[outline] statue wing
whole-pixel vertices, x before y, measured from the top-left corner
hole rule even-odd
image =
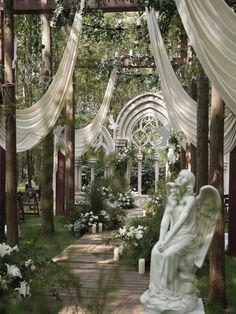
[[[212,240],[215,230],[216,224],[220,214],[222,203],[220,195],[217,189],[210,185],[206,185],[201,188],[198,196],[196,197],[197,201],[197,216],[198,214],[197,221],[197,240],[196,249],[195,264],[198,268],[202,267],[204,261]]]

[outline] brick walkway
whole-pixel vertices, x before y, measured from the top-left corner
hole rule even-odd
[[[69,246],[59,255],[54,258],[54,261],[69,266],[72,272],[79,276],[81,285],[79,296],[72,292],[64,291],[63,299],[65,306],[59,312],[59,314],[110,314],[139,314],[143,313],[143,308],[139,301],[140,295],[147,289],[149,281],[149,273],[140,276],[136,270],[130,270],[119,264],[119,262],[113,261],[113,247],[108,245],[104,244],[105,239],[111,235],[110,231],[96,234],[87,234],[82,237]]]

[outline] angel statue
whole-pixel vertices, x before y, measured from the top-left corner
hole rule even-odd
[[[164,214],[161,223],[159,241],[154,245],[151,255],[150,278],[149,289],[142,294],[140,300],[144,307],[144,314],[181,314],[188,313],[195,309],[197,305],[198,295],[195,273],[197,268],[201,268],[212,240],[221,207],[221,198],[219,192],[212,186],[206,185],[201,188],[198,197],[194,193],[195,177],[193,173],[188,170],[184,169],[179,174],[175,181],[167,183],[166,188],[168,197]]]

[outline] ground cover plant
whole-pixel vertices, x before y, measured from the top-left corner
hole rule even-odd
[[[77,291],[79,297],[79,278],[71,274],[70,270],[53,262],[52,258],[58,254],[74,240],[69,232],[65,230],[62,217],[55,217],[55,234],[48,236],[42,235],[40,230],[41,224],[41,217],[27,217],[25,221],[20,224],[21,234],[21,240],[20,245],[11,250],[6,244],[1,244],[0,265],[1,282],[0,289],[1,294],[0,307],[0,313],[9,314],[18,314],[33,313],[37,314],[48,313],[56,314],[63,303],[61,296],[63,289]],[[79,302],[79,298],[74,302]]]
[[[131,190],[125,192],[118,184],[111,184],[109,180],[97,180],[87,189],[84,203],[75,206],[66,216],[66,220],[65,224],[66,228],[70,230],[75,236],[79,237],[87,232],[91,232],[93,223],[97,225],[101,222],[103,225],[103,230],[111,230],[118,229],[122,224],[126,216],[126,209],[133,207],[133,196]]]

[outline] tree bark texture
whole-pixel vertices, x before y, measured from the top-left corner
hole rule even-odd
[[[27,167],[28,181],[28,187],[31,188],[31,182],[33,175],[33,167],[32,156],[32,152],[28,150],[26,152]]]
[[[6,242],[5,241],[5,234],[4,230],[6,222],[6,212],[5,185],[5,151],[1,146],[0,148],[0,174],[1,172],[0,179],[0,243]]]
[[[43,141],[42,148],[42,168],[41,191],[41,203],[42,219],[42,223],[41,228],[43,233],[48,234],[54,233],[53,205],[53,191],[52,187],[53,183],[53,153],[54,149],[53,140],[53,133],[54,132],[50,131]],[[44,84],[43,93],[47,90],[51,80],[51,70],[52,66],[51,57],[51,37],[49,21],[49,15],[47,14],[40,15],[42,24],[42,52],[43,74],[43,80]]]
[[[224,126],[224,104],[217,91],[214,87],[212,87],[211,114],[210,139],[210,184],[214,186],[220,193],[222,200],[222,210],[220,218],[217,225],[210,252],[210,278],[209,303],[218,304],[225,308],[227,303],[226,297],[225,274],[225,263],[224,240],[224,217],[223,194],[223,148]]]
[[[1,146],[0,149],[0,243],[5,242],[5,235],[4,230],[6,222],[6,201],[5,196],[6,198],[5,191],[5,180],[6,170],[5,155],[5,151]],[[3,62],[4,57],[3,50],[3,12],[0,12],[0,62],[1,68],[3,69]],[[4,114],[2,108],[0,108],[0,118]],[[0,93],[0,103],[4,102],[3,101],[2,97],[2,93]],[[2,79],[1,84],[3,83],[3,71],[4,70],[1,70],[1,75]]]
[[[198,93],[197,124],[197,157],[196,161],[197,165],[197,179],[196,192],[198,192],[202,186],[208,184],[208,132],[209,104],[209,83],[208,79],[202,69],[200,76],[198,80]]]
[[[230,168],[229,189],[229,197],[228,228],[228,255],[231,256],[236,257],[236,232],[235,228],[236,224],[236,186],[235,182],[236,174],[236,146],[230,153]]]
[[[64,215],[65,213],[65,189],[65,157],[59,150],[58,152],[58,166],[56,176],[56,214],[59,215]]]
[[[190,154],[190,159],[188,155],[187,160],[191,159],[190,160],[190,166],[191,170],[197,178],[197,159],[196,161],[197,156],[196,149],[194,145],[190,143],[190,146],[187,150],[186,148],[186,153]],[[190,96],[196,101],[197,101],[197,84],[195,79],[194,78],[191,82],[190,86],[189,91]]]
[[[4,8],[4,74],[3,97],[3,101],[5,106],[6,122],[6,210],[7,232],[7,241],[10,246],[13,246],[19,243],[18,232],[18,222],[17,199],[17,178],[16,155],[16,124],[15,115],[16,111],[15,102],[15,96],[14,73],[13,64],[12,60],[14,59],[14,27],[13,4],[13,0],[6,0],[4,3],[5,7]]]
[[[65,171],[65,212],[67,213],[71,210],[73,209],[74,203],[74,195],[75,191],[74,188],[75,184],[74,179],[74,161],[75,159],[74,154],[75,136],[74,119],[75,115],[74,108],[74,91],[73,84],[71,81],[71,83],[67,97],[66,104],[66,126],[65,130],[66,148]]]

